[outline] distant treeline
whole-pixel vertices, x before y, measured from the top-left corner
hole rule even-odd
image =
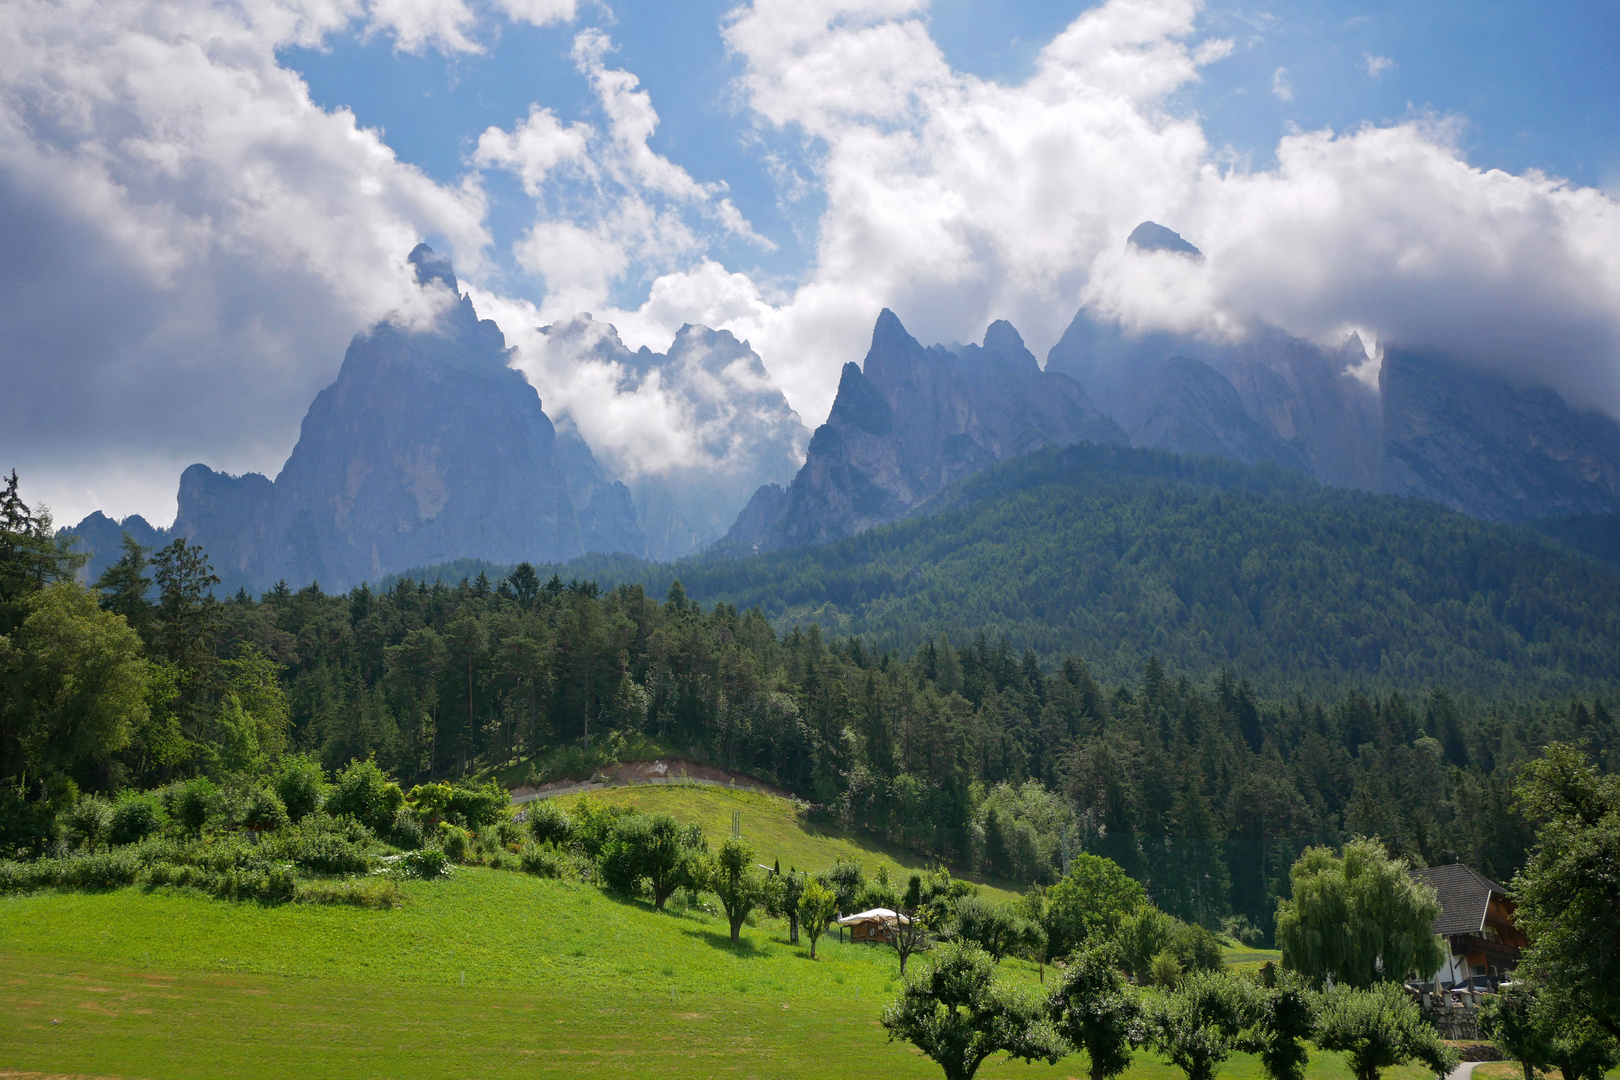
[[[614,585],[633,582],[660,596],[677,577],[695,599],[760,609],[779,632],[817,622],[825,631],[911,652],[931,637],[1007,639],[1051,669],[1068,656],[1084,656],[1099,679],[1137,679],[1150,657],[1203,683],[1225,669],[1242,673],[1267,698],[1303,692],[1336,699],[1351,689],[1421,693],[1434,686],[1469,687],[1480,693],[1553,697],[1608,692],[1620,667],[1620,570],[1524,527],[1481,523],[1427,502],[1326,488],[1287,470],[1118,447],[1079,444],[1017,458],[953,486],[907,521],[816,548],[744,557],[735,553],[658,566],[622,555],[594,555],[539,571]],[[407,575],[453,583],[481,572],[498,581],[511,569],[465,561]],[[1551,531],[1571,544],[1606,525],[1584,518]]]
[[[775,781],[847,824],[1007,880],[1051,882],[1077,851],[1104,854],[1123,865],[1167,912],[1208,925],[1238,918],[1265,932],[1302,844],[1363,832],[1428,863],[1460,859],[1499,879],[1512,875],[1530,837],[1507,796],[1515,768],[1548,740],[1585,740],[1611,769],[1618,739],[1612,703],[1601,698],[1473,701],[1436,690],[1412,699],[1395,693],[1261,699],[1241,677],[1225,673],[1197,686],[1150,658],[1135,678],[1103,685],[1079,656],[1044,670],[1036,653],[980,636],[956,644],[942,636],[905,651],[875,650],[860,635],[829,641],[815,625],[776,632],[760,611],[693,604],[677,582],[661,601],[634,584],[604,592],[591,582],[544,580],[525,564],[503,579],[427,585],[402,579],[380,594],[363,586],[338,597],[312,587],[216,600],[205,555],[179,540],[151,558],[132,543],[91,593],[72,581],[74,561],[14,507],[3,555],[4,708],[0,753],[12,800],[162,783],[200,773],[224,774],[293,749],[310,751],[330,769],[368,755],[406,784],[459,775],[572,745],[632,734]],[[105,701],[63,696],[72,671],[116,670]]]

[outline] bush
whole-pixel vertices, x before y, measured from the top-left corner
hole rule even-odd
[[[567,857],[553,845],[544,845],[531,842],[523,847],[519,855],[519,866],[523,872],[542,878],[562,878],[568,873]]]
[[[572,836],[572,824],[566,811],[552,799],[532,801],[529,805],[527,826],[534,840],[541,844],[550,843],[560,846],[567,844]]]
[[[110,844],[121,846],[136,843],[160,831],[166,823],[168,816],[156,794],[133,792],[122,795],[112,808],[107,833]]]
[[[389,780],[372,759],[353,761],[337,774],[336,782],[327,799],[326,807],[333,816],[349,815],[379,834],[388,832],[404,800],[404,795],[398,785]]]
[[[213,884],[212,891],[221,898],[275,902],[288,902],[296,896],[297,883],[291,866],[271,866],[267,867],[237,867],[221,872]]]
[[[298,822],[321,808],[326,796],[327,786],[325,772],[317,762],[302,753],[283,757],[276,765],[270,774],[270,786],[282,802],[291,821]]]
[[[239,809],[239,822],[242,827],[256,834],[273,831],[287,825],[289,821],[288,811],[279,796],[272,790],[256,787],[248,791]]]
[[[203,777],[197,777],[174,786],[169,797],[171,815],[188,832],[194,836],[199,835],[219,801],[219,790],[213,782]]]
[[[49,887],[103,888],[132,884],[142,872],[142,865],[131,847],[116,850],[80,853],[59,858],[45,858],[32,863],[0,862],[0,891],[21,891]]]
[[[494,823],[502,818],[510,804],[510,793],[496,780],[492,778],[482,785],[459,782],[451,786],[447,810],[448,816],[470,829],[475,830]]]
[[[68,781],[58,787],[65,789],[58,798],[45,802],[28,798],[25,790],[8,784],[0,785],[0,855],[39,856],[49,847],[56,834],[58,809],[69,805],[77,795],[77,789]]]
[[[67,829],[70,842],[76,846],[83,845],[94,849],[105,840],[111,823],[112,807],[105,799],[95,795],[83,796],[59,818]]]
[[[445,856],[456,863],[465,862],[471,850],[471,837],[465,829],[454,825],[447,825],[444,829],[444,834],[442,840],[442,851]]]
[[[387,837],[394,846],[407,850],[421,847],[425,837],[425,830],[422,822],[408,806],[402,806],[396,813],[392,827]]]
[[[448,876],[453,872],[451,859],[442,848],[428,846],[402,855],[396,864],[399,872],[409,876],[425,879],[433,879]]]
[[[510,849],[520,849],[527,839],[526,827],[508,817],[504,816],[495,826],[496,832],[503,847]]]
[[[285,827],[264,842],[262,855],[266,860],[292,863],[308,872],[326,874],[348,874],[365,873],[371,869],[373,860],[369,850],[373,840],[371,832],[351,818],[333,818],[323,815],[308,815],[299,823]]]

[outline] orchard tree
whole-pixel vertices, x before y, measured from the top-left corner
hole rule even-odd
[[[1442,945],[1431,929],[1441,910],[1434,888],[1413,878],[1405,861],[1391,858],[1380,841],[1356,837],[1344,846],[1342,858],[1327,847],[1309,848],[1290,870],[1292,897],[1278,900],[1277,937],[1285,969],[1299,972],[1319,984],[1329,976],[1337,984],[1364,988],[1382,980],[1401,982],[1411,973],[1426,979],[1443,963]]]
[[[798,901],[797,910],[799,923],[810,944],[810,959],[815,960],[818,940],[837,911],[837,895],[818,880],[810,880],[804,885]]]
[[[708,868],[708,886],[718,897],[727,915],[731,942],[739,942],[741,925],[763,898],[764,886],[755,865],[755,850],[746,840],[728,837],[722,844]]]
[[[1315,996],[1306,981],[1295,972],[1278,972],[1269,962],[1258,979],[1235,979],[1239,1028],[1234,1044],[1238,1050],[1256,1055],[1268,1080],[1303,1080],[1310,1053],[1306,1045],[1314,1030],[1316,1009]]]
[[[1234,1049],[1239,1027],[1238,992],[1232,977],[1223,973],[1196,972],[1182,977],[1174,990],[1156,992],[1147,999],[1147,1039],[1191,1080],[1211,1080]]]
[[[952,943],[939,947],[932,962],[907,977],[899,997],[884,1009],[881,1020],[891,1039],[907,1040],[940,1065],[948,1080],[972,1080],[985,1060],[1000,1051],[1027,1061],[1042,1059],[1054,1064],[1068,1049],[1046,1018],[1044,999],[1032,990],[997,983],[991,958],[976,946]]]
[[[1090,1062],[1090,1080],[1110,1080],[1130,1067],[1134,1049],[1145,1037],[1144,1014],[1138,993],[1126,983],[1119,972],[1120,956],[1117,947],[1110,943],[1091,945],[1075,952],[1051,992],[1047,1007],[1056,1031],[1076,1049],[1085,1052]]]
[[[1457,1066],[1458,1058],[1422,1015],[1401,984],[1386,981],[1367,989],[1339,984],[1322,994],[1313,1040],[1320,1049],[1344,1053],[1357,1080],[1378,1080],[1385,1068],[1418,1062],[1437,1074],[1446,1074]]]
[[[796,946],[799,942],[799,906],[807,881],[807,876],[797,872],[792,868],[785,874],[781,872],[778,861],[776,865],[776,872],[771,875],[766,884],[765,903],[767,911],[772,917],[785,918],[789,921],[789,943]]]

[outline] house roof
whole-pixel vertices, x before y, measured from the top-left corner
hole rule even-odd
[[[887,923],[897,920],[903,923],[909,924],[911,920],[904,915],[887,908],[876,908],[844,917],[837,920],[839,925],[853,925],[866,922],[879,921]]]
[[[1435,887],[1443,911],[1434,924],[1434,933],[1443,936],[1480,933],[1483,928],[1491,894],[1506,897],[1508,890],[1466,866],[1461,863],[1412,871],[1413,877]]]

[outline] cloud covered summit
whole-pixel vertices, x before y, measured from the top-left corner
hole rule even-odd
[[[554,416],[570,419],[627,476],[664,471],[670,447],[719,460],[728,450],[697,400],[655,401],[646,378],[623,379],[600,352],[542,348],[538,329],[590,313],[629,347],[665,350],[684,324],[704,324],[748,343],[796,413],[812,428],[828,414],[842,365],[864,353],[876,312],[888,306],[921,341],[975,341],[993,319],[1009,318],[1042,358],[1080,308],[1128,327],[1233,340],[1267,326],[1335,346],[1353,329],[1366,340],[1428,349],[1620,414],[1620,208],[1609,194],[1530,171],[1516,175],[1469,164],[1458,120],[1418,110],[1390,122],[1288,133],[1261,167],[1213,141],[1187,95],[1248,45],[1184,0],[1115,0],[1083,11],[1036,52],[1026,75],[995,80],[954,67],[933,35],[927,4],[910,0],[853,3],[754,0],[714,26],[730,59],[723,115],[771,178],[776,215],[745,207],[730,178],[675,152],[658,99],[614,53],[637,17],[560,3],[334,4],[89,1],[11,4],[0,18],[0,227],[11,242],[0,297],[8,391],[0,400],[0,450],[63,521],[97,508],[169,519],[179,468],[201,459],[231,471],[272,468],[287,457],[307,402],[332,379],[349,337],[380,318],[432,319],[402,256],[424,237],[453,256],[477,303],[521,350],[515,360]],[[397,154],[389,133],[315,100],[287,53],[389,40],[401,56],[479,58],[537,24],[565,40],[560,54],[536,57],[580,82],[578,101],[535,100],[467,139],[453,168],[426,168]],[[1161,222],[1199,247],[1203,263],[1123,242],[1144,219]],[[785,270],[775,248],[805,252]]]

